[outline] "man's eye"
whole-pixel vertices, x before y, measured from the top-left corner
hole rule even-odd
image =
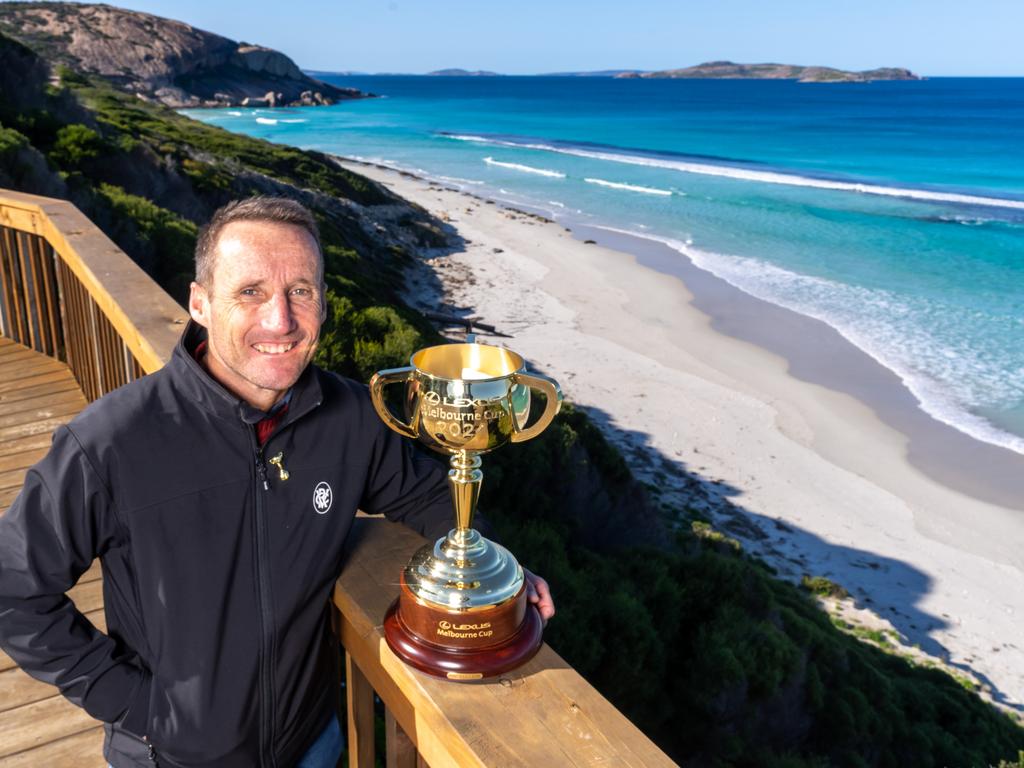
[[[308,297],[312,295],[312,290],[308,288],[295,288],[292,292],[293,295],[303,297]]]
[[[245,288],[240,291],[240,295],[245,296],[251,297],[257,295],[257,290],[254,288]]]

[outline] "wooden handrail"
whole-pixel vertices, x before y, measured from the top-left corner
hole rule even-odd
[[[187,317],[184,310],[70,202],[0,189],[0,333],[44,353],[67,362],[90,401],[140,375],[158,370],[170,357]]]
[[[385,611],[398,594],[398,574],[423,539],[403,526],[378,519],[358,517],[350,535],[350,550],[335,588],[334,601],[341,614],[341,635],[346,654],[350,768],[373,766],[373,693],[383,701],[388,713],[388,731],[397,737],[397,745],[388,744],[389,757],[410,754],[401,744],[405,738],[414,745],[420,760],[431,766],[498,766],[502,768],[611,765],[628,766],[673,766],[672,761],[546,644],[529,664],[496,680],[479,683],[455,683],[420,673],[403,663],[388,648],[381,628]]]
[[[423,539],[401,525],[360,517],[351,531],[345,567],[333,591],[345,653],[350,767],[374,766],[374,696],[384,701],[388,766],[581,766],[585,765],[672,766],[672,761],[546,645],[529,664],[496,680],[466,685],[432,678],[405,665],[388,649],[381,630],[385,611],[397,594],[399,571]],[[185,311],[70,203],[0,189],[0,333],[68,363],[90,400],[128,380],[158,370],[170,357],[187,317]]]

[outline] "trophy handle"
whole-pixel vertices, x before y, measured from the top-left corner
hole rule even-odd
[[[372,403],[380,418],[393,430],[404,436],[418,439],[417,421],[414,415],[413,424],[407,424],[396,417],[384,402],[383,393],[385,387],[390,384],[403,383],[407,381],[414,370],[411,366],[400,368],[383,370],[374,374],[370,380],[369,387]],[[419,411],[419,400],[417,399],[415,410]]]
[[[512,375],[515,382],[543,392],[546,397],[546,406],[544,411],[534,424],[521,430],[517,425],[515,418],[512,419],[514,431],[510,438],[513,443],[522,442],[533,438],[547,428],[560,409],[562,397],[560,388],[556,382],[548,378],[539,375],[517,372]]]

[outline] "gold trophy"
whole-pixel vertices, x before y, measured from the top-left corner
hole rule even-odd
[[[561,394],[558,384],[547,378],[526,373],[523,357],[506,349],[478,343],[452,343],[421,349],[412,355],[410,367],[379,371],[368,384],[375,409],[390,429],[451,457],[448,480],[455,512],[455,527],[444,537],[419,549],[400,575],[400,595],[385,617],[384,630],[389,647],[403,660],[422,671],[455,680],[470,680],[494,676],[523,664],[533,656],[541,645],[542,623],[536,607],[528,603],[523,569],[507,549],[483,537],[471,527],[482,481],[481,455],[511,442],[521,442],[539,435],[550,423],[560,408]],[[405,421],[400,420],[384,403],[384,389],[390,384],[404,384]],[[528,426],[532,388],[545,393],[546,407],[536,422]]]

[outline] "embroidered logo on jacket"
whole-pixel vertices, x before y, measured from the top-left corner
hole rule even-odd
[[[333,493],[329,484],[321,480],[314,489],[313,498],[313,504],[315,511],[319,514],[324,514],[328,512],[332,504],[333,498]]]

